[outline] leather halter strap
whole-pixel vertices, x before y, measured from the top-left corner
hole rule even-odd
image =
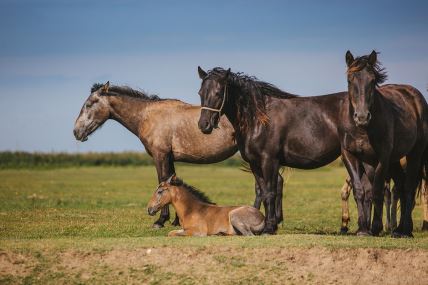
[[[227,83],[224,87],[224,94],[220,108],[218,109],[202,106],[201,105],[201,109],[210,110],[208,111],[218,112],[220,116],[224,105],[227,98]]]

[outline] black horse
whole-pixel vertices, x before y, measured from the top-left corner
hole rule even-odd
[[[325,96],[309,97],[300,97],[285,92],[268,83],[260,81],[253,77],[220,68],[215,68],[207,73],[198,67],[199,75],[202,80],[200,91],[202,109],[199,122],[199,127],[203,133],[211,133],[218,123],[221,115],[225,114],[234,127],[236,140],[243,159],[249,162],[252,171],[261,190],[262,199],[266,213],[266,217],[264,233],[273,234],[277,229],[277,223],[275,219],[275,203],[278,168],[282,165],[302,169],[311,169],[323,166],[335,160],[341,153],[341,147],[338,128],[341,119],[338,115],[342,106],[347,100],[347,93],[343,92]]]
[[[199,76],[203,80],[199,93],[201,100],[201,113],[198,125],[203,133],[210,133],[217,125],[221,115],[225,114],[232,124],[235,130],[237,143],[242,156],[250,165],[252,171],[261,190],[262,198],[266,213],[265,233],[274,233],[277,228],[275,218],[275,186],[277,182],[276,174],[280,165],[303,169],[311,169],[323,166],[331,162],[343,153],[347,154],[344,147],[350,138],[346,133],[346,124],[344,115],[350,107],[348,92],[343,92],[321,96],[307,97],[300,97],[283,91],[270,84],[240,73],[236,73],[217,67],[207,73],[198,67]],[[369,194],[362,198],[365,202],[365,207],[359,207],[359,225],[358,234],[370,234],[370,222],[363,219],[364,215],[363,210],[371,207],[372,200],[370,196],[375,170],[368,165],[363,164],[363,168],[359,173],[359,183],[357,189],[366,189]],[[397,159],[397,163],[392,161],[391,175],[398,185],[403,179],[403,175]],[[362,199],[356,195],[358,202]]]
[[[346,108],[342,108],[339,115],[342,119],[343,124],[340,131],[342,146],[342,156],[349,173],[352,179],[358,207],[364,209],[361,223],[367,228],[369,227],[371,203],[365,203],[367,192],[361,182],[361,172],[364,167],[372,167],[374,171],[373,186],[369,191],[374,201],[374,208],[372,233],[376,235],[382,230],[383,189],[385,179],[390,172],[395,175],[399,184],[404,183],[400,196],[401,204],[401,215],[400,224],[392,235],[410,237],[413,229],[412,214],[417,186],[421,184],[423,176],[423,166],[427,166],[428,150],[428,105],[421,93],[413,87],[408,85],[386,85],[379,87],[386,79],[386,74],[377,59],[377,52],[373,51],[370,55],[361,56],[354,59],[353,55],[348,51],[346,55],[349,100]],[[407,166],[404,174],[399,165],[400,158],[405,156],[407,160]]]

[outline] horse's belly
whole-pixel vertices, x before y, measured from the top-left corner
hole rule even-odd
[[[318,141],[317,143],[309,141],[310,142],[305,142],[301,140],[294,141],[289,139],[285,145],[282,155],[281,164],[284,165],[295,168],[304,169],[312,169],[316,168],[321,167],[335,160],[340,154],[340,145],[338,140],[330,140]]]

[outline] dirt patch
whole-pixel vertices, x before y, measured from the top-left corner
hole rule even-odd
[[[4,276],[8,275],[18,277],[22,277],[26,276],[31,273],[32,269],[35,265],[33,258],[25,255],[12,252],[0,251],[0,276]]]
[[[425,284],[428,279],[428,251],[420,250],[353,249],[299,248],[280,248],[194,247],[178,248],[164,247],[160,248],[140,248],[133,250],[116,249],[103,252],[70,250],[53,254],[51,261],[33,280],[50,283],[58,280],[44,278],[45,271],[56,272],[56,276],[66,283],[81,281],[100,281],[110,283],[137,283],[202,284],[246,284],[250,283],[273,284],[368,284]],[[38,265],[31,257],[3,251],[0,255],[0,275],[11,275],[24,277],[35,272],[28,269]]]

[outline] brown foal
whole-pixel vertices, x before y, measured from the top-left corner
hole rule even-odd
[[[218,206],[210,202],[203,193],[188,185],[174,175],[165,182],[160,183],[153,195],[148,204],[148,211],[149,215],[154,215],[164,206],[170,204],[175,208],[182,229],[169,232],[168,236],[198,236],[221,235],[256,235],[261,233],[264,227],[264,217],[262,213],[254,207],[248,206]]]

